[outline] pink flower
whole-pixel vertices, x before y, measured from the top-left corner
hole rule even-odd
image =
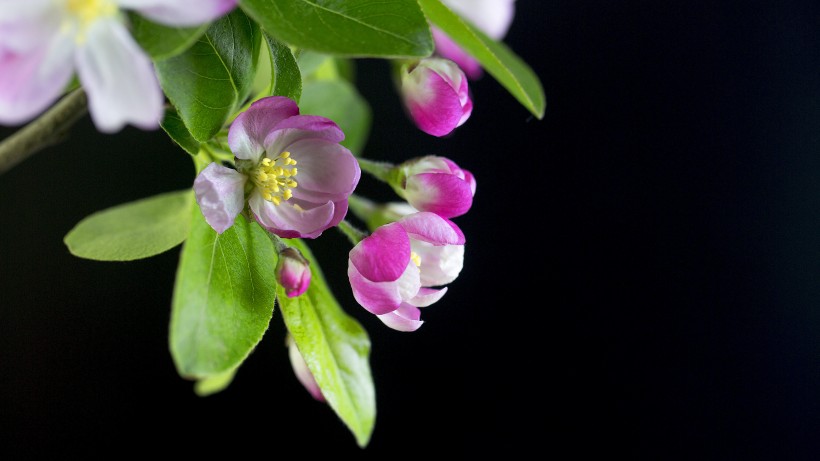
[[[508,30],[513,19],[515,7],[514,0],[442,0],[444,4],[494,40],[501,40]],[[435,27],[431,27],[436,48],[436,53],[440,56],[453,61],[463,70],[470,79],[478,79],[482,74],[482,69],[478,61],[464,51],[443,32]]]
[[[311,279],[311,272],[309,266],[309,261],[304,258],[298,249],[288,247],[279,252],[279,258],[275,272],[277,280],[285,289],[287,296],[292,298],[301,295],[308,289]]]
[[[476,189],[476,182],[473,176],[469,171],[461,169],[457,164],[447,158],[435,156],[426,156],[408,161],[396,167],[400,172],[391,184],[398,194],[417,210],[433,212],[445,218],[451,218],[463,215],[470,209]]]
[[[315,399],[320,402],[325,402],[325,399],[313,375],[310,371],[306,363],[297,346],[289,333],[286,340],[289,351],[289,357],[293,371],[299,381],[311,395]]]
[[[449,60],[434,58],[426,58],[413,65],[402,66],[401,77],[401,90],[404,104],[415,123],[422,131],[435,136],[445,136],[467,121],[472,111],[472,106],[466,77],[456,64]]]
[[[345,216],[348,206],[347,198],[354,190],[360,177],[359,164],[349,150],[339,144],[344,138],[344,134],[334,122],[324,117],[300,115],[297,104],[286,97],[274,96],[258,100],[236,118],[229,131],[228,143],[236,158],[236,171],[213,162],[199,174],[194,183],[196,198],[206,220],[218,233],[222,233],[232,225],[236,216],[244,209],[246,188],[249,192],[248,203],[256,221],[269,231],[283,238],[316,238],[326,229],[337,225]]]
[[[433,213],[419,212],[402,218],[398,221],[380,227],[356,245],[349,253],[348,275],[355,299],[366,309],[375,315],[389,327],[399,331],[415,331],[422,325],[419,307],[429,306],[440,299],[448,288],[436,289],[432,287],[445,285],[455,280],[462,268],[465,241],[463,233],[454,223]]]
[[[206,22],[221,16],[235,7],[236,0],[30,0],[24,1],[0,0],[0,120],[2,124],[20,124],[34,118],[58,99],[76,72],[88,95],[91,116],[99,131],[116,132],[129,123],[144,129],[156,128],[163,113],[164,98],[150,60],[129,34],[121,8],[134,10],[157,22],[172,26],[190,26]]]

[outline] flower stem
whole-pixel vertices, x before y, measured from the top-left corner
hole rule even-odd
[[[83,89],[78,89],[71,92],[37,119],[10,136],[0,143],[0,174],[4,173],[35,153],[42,149],[58,143],[65,139],[67,130],[87,112],[87,99]]]
[[[348,198],[348,202],[350,210],[355,215],[363,221],[367,221],[372,214],[376,211],[377,207],[376,203],[368,199],[356,194],[351,194]]]
[[[357,158],[361,169],[366,172],[372,175],[378,179],[385,182],[389,182],[390,176],[394,166],[393,164],[386,162],[379,162],[361,158]]]
[[[354,246],[369,235],[367,233],[357,228],[351,224],[346,220],[342,220],[338,225],[338,229],[347,236]]]

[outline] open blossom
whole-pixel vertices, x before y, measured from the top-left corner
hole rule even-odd
[[[451,218],[463,215],[470,209],[476,189],[476,182],[474,177],[469,171],[462,169],[454,162],[446,158],[437,156],[425,156],[405,162],[397,167],[400,172],[396,177],[396,182],[391,184],[398,194],[417,210],[433,212],[445,218]]]
[[[325,402],[325,399],[313,375],[308,368],[307,364],[289,333],[285,341],[289,350],[289,357],[294,374],[300,382],[311,395],[315,399],[320,402]]]
[[[196,199],[206,220],[220,234],[232,225],[237,215],[244,209],[246,193],[250,209],[257,222],[269,231],[283,238],[316,238],[327,228],[335,226],[344,218],[348,208],[347,198],[355,188],[361,175],[358,163],[349,150],[339,144],[344,138],[342,131],[332,120],[318,116],[300,115],[297,104],[286,97],[274,96],[258,100],[236,118],[229,130],[228,143],[236,159],[236,170],[214,163],[207,166],[195,179],[194,188]]]
[[[427,58],[410,65],[403,66],[401,72],[401,90],[404,104],[413,120],[422,131],[435,136],[445,136],[468,120],[473,106],[469,93],[467,78],[455,63],[447,59]]]
[[[443,0],[444,4],[468,21],[495,41],[503,38],[508,30],[513,19],[515,7],[515,0]],[[439,56],[455,61],[471,80],[481,76],[482,70],[478,61],[468,54],[442,31],[435,27],[431,27],[436,48],[436,52]]]
[[[400,331],[414,331],[422,325],[419,307],[426,307],[438,301],[446,292],[447,288],[433,288],[448,284],[456,278],[462,269],[465,239],[460,229],[451,221],[429,212],[419,212],[404,217],[395,222],[380,227],[356,245],[349,253],[348,274],[354,296],[357,302],[391,328]]]
[[[308,260],[304,258],[299,250],[294,248],[288,247],[279,252],[279,257],[275,273],[278,282],[285,290],[287,297],[295,297],[301,295],[308,289],[311,279],[311,273]]]
[[[164,99],[150,60],[129,34],[121,8],[134,10],[156,22],[171,26],[191,26],[215,19],[235,7],[235,0],[0,0],[0,115],[0,124],[19,124],[34,118],[58,99],[76,71],[80,81],[87,92],[91,116],[98,129],[105,132],[115,132],[129,123],[144,129],[157,128],[163,111]]]

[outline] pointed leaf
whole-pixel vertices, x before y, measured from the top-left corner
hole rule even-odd
[[[367,445],[373,430],[376,415],[375,394],[369,363],[370,341],[365,331],[359,323],[343,311],[329,289],[316,260],[303,242],[295,239],[284,241],[300,250],[310,262],[312,277],[310,286],[306,293],[294,298],[288,298],[280,286],[278,293],[278,299],[286,325],[328,403],[356,437],[358,444],[363,447]]]
[[[102,261],[127,261],[150,257],[166,251],[182,243],[188,234],[190,225],[190,212],[193,201],[192,190],[187,190],[167,193],[123,204],[97,212],[83,219],[65,236],[64,241],[71,253],[79,257]]]
[[[271,88],[269,94],[276,96],[286,96],[299,104],[302,91],[302,79],[299,67],[289,47],[283,43],[265,34],[266,43],[270,51],[270,60],[272,77]]]
[[[410,57],[429,56],[433,49],[432,40],[426,20],[415,0],[240,0],[240,6],[248,15],[259,23],[263,30],[289,45],[312,50],[348,56]]]
[[[143,50],[147,52],[153,60],[160,60],[170,58],[183,52],[193,45],[205,32],[211,24],[207,23],[195,27],[185,28],[162,25],[151,21],[134,12],[128,14],[131,25],[131,31],[134,38]]]
[[[254,222],[248,223],[240,214],[231,228],[219,235],[206,223],[198,207],[194,207],[191,232],[183,248],[174,289],[170,330],[170,349],[179,374],[188,378],[206,378],[232,370],[241,364],[261,339],[269,324],[274,306],[276,283],[274,274],[276,255],[267,233]]]
[[[240,11],[236,10],[212,24],[205,34],[191,47],[183,53],[168,59],[155,62],[160,83],[165,93],[173,104],[191,135],[200,142],[207,142],[220,130],[231,115],[241,106],[251,90],[256,68],[261,37],[258,26]]]
[[[173,141],[189,154],[195,157],[199,152],[200,148],[200,144],[190,133],[179,115],[174,108],[171,107],[166,109],[163,119],[160,123],[160,125]]]
[[[440,0],[418,0],[429,20],[443,31],[469,54],[479,61],[486,71],[504,86],[519,102],[539,119],[543,118],[546,104],[543,88],[538,78],[529,66],[505,45],[491,39],[443,5]]]

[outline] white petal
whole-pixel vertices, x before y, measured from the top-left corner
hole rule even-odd
[[[141,14],[156,22],[173,26],[191,26],[201,24],[215,19],[232,10],[236,4],[236,0],[116,0],[122,8],[136,10]]]
[[[420,271],[420,275],[422,286],[427,287],[444,285],[450,283],[456,279],[463,267],[464,249],[464,245],[448,245],[436,246],[429,243],[416,240],[411,237],[411,247],[419,256],[421,260]]]
[[[466,19],[490,37],[497,40],[503,38],[509,28],[514,15],[515,5],[515,0],[442,0],[448,7]]]
[[[114,19],[99,20],[89,27],[85,42],[79,46],[77,54],[77,68],[80,79],[88,94],[91,116],[99,130],[105,132],[114,132],[120,130],[125,124],[129,123],[144,129],[153,129],[158,127],[163,111],[164,98],[153,70],[151,62],[130,36],[124,25]]]

